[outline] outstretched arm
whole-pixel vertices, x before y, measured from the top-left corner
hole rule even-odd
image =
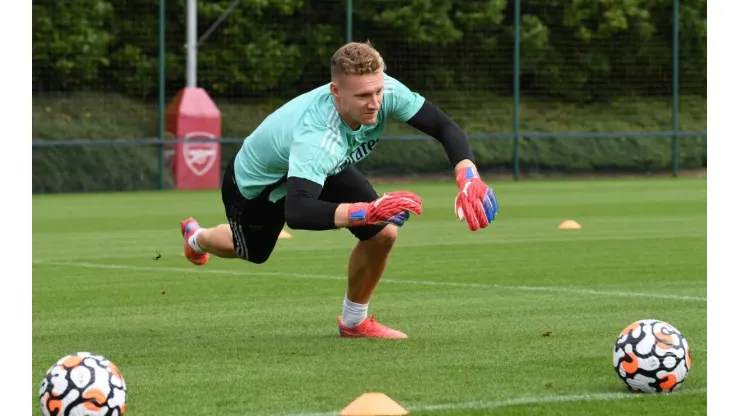
[[[409,217],[410,212],[420,216],[422,212],[422,202],[418,196],[410,192],[401,191],[387,193],[372,202],[344,203],[339,204],[322,201],[318,199],[324,186],[320,184],[304,178],[294,176],[287,179],[287,192],[285,206],[285,216],[287,225],[292,229],[323,230],[383,223],[390,223],[401,227]]]
[[[474,159],[467,137],[460,127],[452,120],[438,107],[427,100],[423,104],[417,113],[408,120],[407,123],[418,130],[438,140],[443,146],[450,162],[456,171],[461,168],[470,167],[475,168]]]
[[[440,109],[429,101],[425,101],[417,113],[407,121],[409,125],[439,141],[443,146],[450,162],[455,170],[459,192],[455,201],[455,211],[459,220],[465,220],[472,231],[487,227],[490,222],[494,221],[498,210],[498,202],[493,190],[481,181],[467,137],[460,127],[453,121]]]
[[[288,164],[287,183],[287,192],[285,202],[285,221],[291,229],[323,230],[382,223],[392,223],[401,226],[409,217],[409,211],[421,216],[421,199],[415,194],[399,192],[386,194],[372,202],[330,203],[319,199],[327,177],[341,161],[340,155],[329,152],[321,144],[324,137],[333,132],[328,132],[326,127],[304,124],[303,130],[296,132],[297,136],[291,146]]]

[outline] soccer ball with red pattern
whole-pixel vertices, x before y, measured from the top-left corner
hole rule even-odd
[[[613,365],[620,379],[628,389],[634,392],[656,393],[677,391],[683,383],[688,375],[691,365],[690,349],[686,339],[678,329],[663,321],[652,319],[647,319],[634,322],[623,329],[616,341],[613,353]]]
[[[120,416],[125,412],[126,404],[126,384],[123,376],[117,366],[104,357],[86,352],[80,352],[63,357],[51,366],[42,380],[39,394],[41,409],[44,416]]]

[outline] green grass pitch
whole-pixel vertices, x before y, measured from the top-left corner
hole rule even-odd
[[[424,215],[405,224],[385,275],[369,305],[380,321],[408,333],[409,340],[340,339],[336,325],[345,289],[346,260],[354,241],[348,231],[294,232],[294,239],[280,241],[272,258],[264,265],[215,258],[203,268],[192,266],[183,258],[179,221],[192,214],[204,227],[224,222],[219,193],[214,191],[41,196],[33,198],[33,414],[39,414],[37,392],[44,372],[54,361],[71,352],[90,351],[107,356],[119,366],[128,383],[128,415],[253,415],[327,414],[340,410],[364,392],[380,391],[418,415],[618,415],[660,412],[685,415],[706,413],[706,318],[706,179],[642,179],[622,180],[504,182],[495,186],[501,205],[499,219],[489,228],[473,234],[453,217],[454,182],[383,184],[378,190],[411,189],[424,197]],[[685,385],[676,393],[662,396],[629,394],[611,365],[613,343],[624,326],[641,318],[659,318],[676,326],[688,339],[694,363]],[[556,226],[567,218],[583,224],[583,230],[561,231]]]

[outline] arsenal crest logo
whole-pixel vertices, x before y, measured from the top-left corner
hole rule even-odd
[[[189,169],[197,176],[203,176],[209,171],[216,162],[217,148],[217,143],[213,142],[192,142],[191,139],[215,139],[214,135],[208,132],[196,131],[185,134],[182,149],[185,162]]]

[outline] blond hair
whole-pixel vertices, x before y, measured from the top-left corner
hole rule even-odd
[[[331,72],[332,78],[340,75],[357,74],[366,74],[375,73],[385,68],[383,59],[378,51],[374,49],[369,41],[364,42],[354,42],[346,44],[338,49],[333,56],[331,60]]]

